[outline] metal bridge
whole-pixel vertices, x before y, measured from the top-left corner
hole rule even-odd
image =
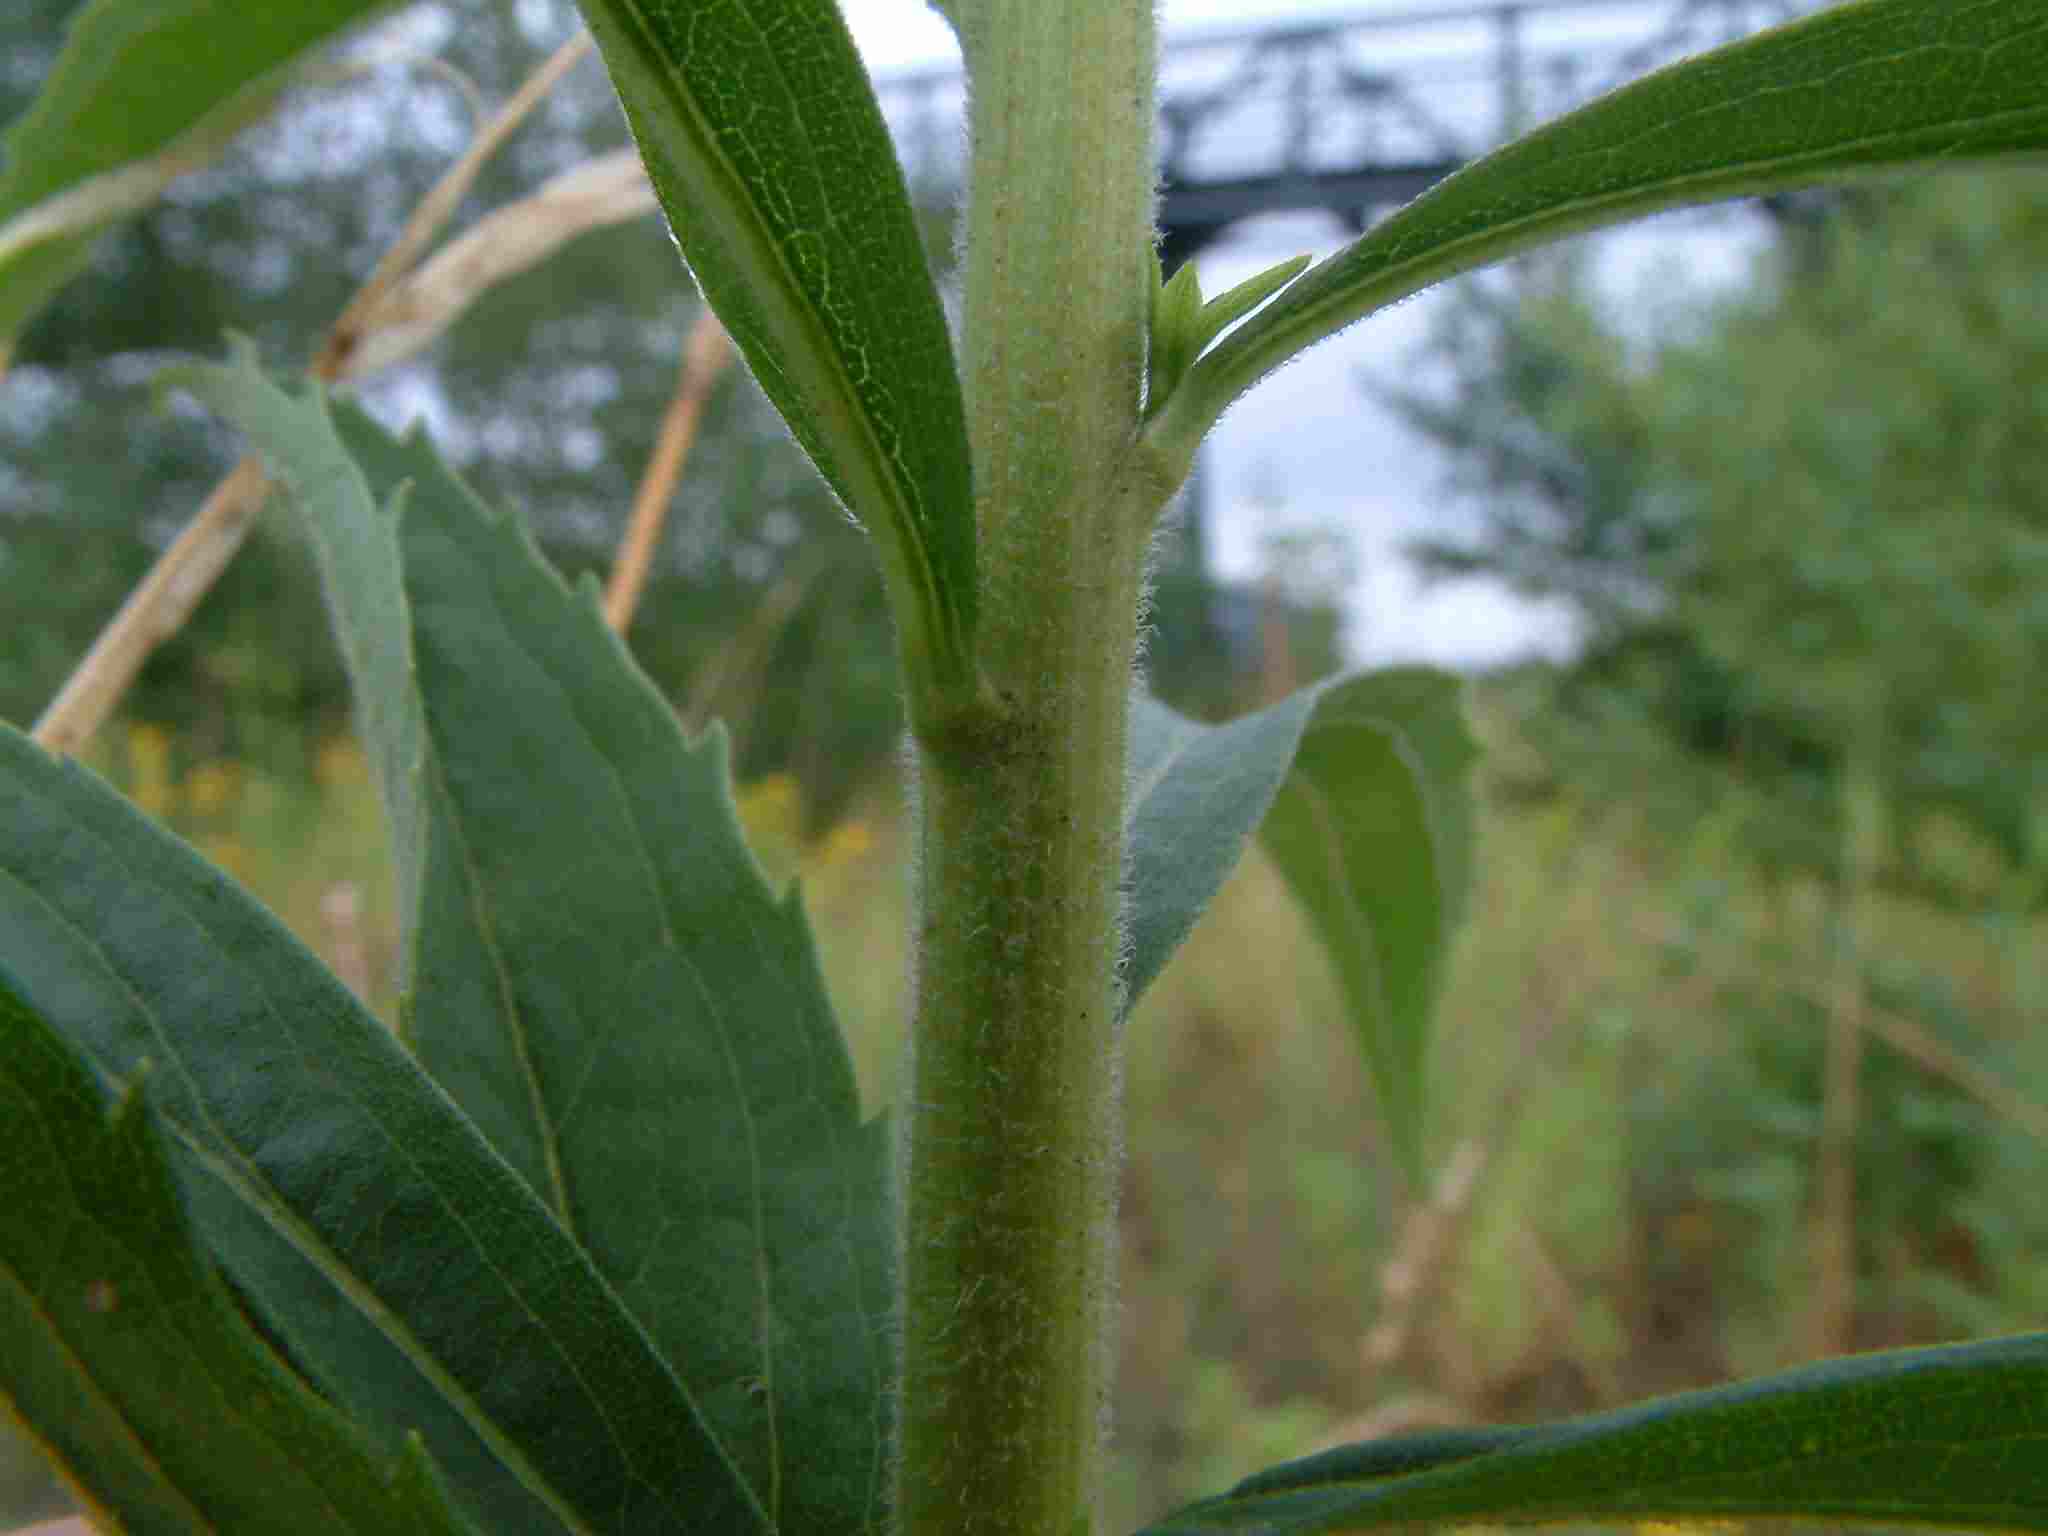
[[[1265,214],[1321,209],[1361,233],[1377,210],[1397,205],[1509,136],[1672,60],[1814,10],[1817,0],[1485,0],[1449,6],[1377,10],[1251,29],[1184,32],[1167,37],[1162,48],[1160,136],[1166,266],[1169,271],[1239,220]],[[948,199],[960,182],[964,85],[957,69],[884,75],[876,84],[915,185],[933,199]]]

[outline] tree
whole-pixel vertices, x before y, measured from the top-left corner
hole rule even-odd
[[[1847,758],[1866,754],[1885,800],[1908,819],[1937,810],[1961,818],[2023,875],[2042,868],[2044,724],[2030,679],[2048,659],[2048,615],[2034,594],[2048,520],[2032,490],[2048,380],[2048,330],[2025,297],[2048,244],[2048,202],[2032,177],[1982,175],[1904,189],[1821,228],[1793,224],[1772,247],[1748,292],[1672,316],[1665,332],[1646,341],[1622,337],[1569,269],[1518,305],[1498,292],[1472,293],[1443,338],[1460,370],[1451,402],[1405,401],[1408,415],[1455,454],[1465,486],[1486,496],[1476,538],[1424,545],[1422,559],[1442,574],[1491,573],[1524,590],[1571,600],[1587,624],[1588,647],[1559,681],[1561,699],[1583,713],[1625,700],[1680,750],[1767,790],[1765,840],[1805,862],[1831,864],[1840,836],[1827,828]]]

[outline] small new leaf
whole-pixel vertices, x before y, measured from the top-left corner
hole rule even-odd
[[[1194,262],[1184,262],[1169,282],[1164,280],[1156,249],[1153,256],[1154,277],[1148,368],[1147,415],[1156,414],[1207,347],[1228,327],[1248,314],[1288,284],[1311,263],[1307,254],[1284,261],[1229,289],[1214,300],[1203,302]]]
[[[1254,310],[1292,281],[1310,265],[1312,257],[1303,254],[1278,263],[1228,290],[1202,307],[1198,332],[1197,356],[1228,327]]]
[[[1157,410],[1190,368],[1201,349],[1196,339],[1202,304],[1198,274],[1192,261],[1183,262],[1170,281],[1166,281],[1156,247],[1152,254],[1153,281],[1148,348],[1147,414]]]

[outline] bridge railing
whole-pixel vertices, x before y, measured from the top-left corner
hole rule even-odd
[[[1170,246],[1184,254],[1239,217],[1285,208],[1324,207],[1360,228],[1376,206],[1398,202],[1512,134],[1670,61],[1817,8],[1816,0],[1482,0],[1469,3],[1383,10],[1262,26],[1188,30],[1167,36],[1162,52],[1161,166]],[[930,69],[886,75],[876,83],[913,179],[928,198],[945,199],[959,186],[965,89],[956,69]]]

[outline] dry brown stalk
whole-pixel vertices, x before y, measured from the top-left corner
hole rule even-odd
[[[693,675],[686,701],[678,714],[692,736],[706,728],[715,713],[718,700],[736,689],[736,683],[758,687],[758,675],[771,654],[774,641],[805,598],[813,583],[827,571],[830,558],[814,549],[791,561],[789,568],[764,597],[742,627],[729,635],[715,654]],[[742,728],[751,710],[730,706],[723,714],[732,737],[734,758],[738,759]]]
[[[375,303],[358,310],[350,344],[341,355],[336,380],[351,380],[377,373],[409,358],[439,337],[481,294],[506,279],[535,266],[573,238],[592,229],[645,216],[658,207],[637,152],[629,147],[584,163],[552,177],[533,193],[486,215],[385,290]]]
[[[240,547],[269,488],[258,458],[244,457],[209,496],[200,511],[137,586],[35,725],[33,738],[48,750],[76,754],[97,732],[154,648],[179,630]],[[341,375],[360,335],[353,328],[359,316],[372,310],[439,230],[473,182],[483,162],[591,45],[581,33],[557,50],[479,132],[473,144],[425,196],[397,242],[332,327],[311,372],[329,381]]]
[[[1942,1043],[1911,1020],[1865,1001],[1863,1012],[1864,1029],[1929,1073],[1944,1078],[1971,1095],[1990,1111],[2048,1144],[2048,1109],[2013,1091],[1998,1076]]]
[[[2048,1144],[2048,1108],[2014,1090],[2000,1077],[1937,1039],[1916,1022],[1874,1001],[1854,978],[1839,976],[1826,988],[1789,973],[1771,976],[1770,983],[1827,1011],[1830,1025],[1824,1108],[1821,1220],[1816,1236],[1816,1257],[1822,1269],[1812,1345],[1818,1352],[1840,1352],[1833,1341],[1847,1332],[1844,1298],[1852,1272],[1853,1249],[1844,1249],[1844,1233],[1853,1245],[1853,1174],[1848,1155],[1861,1100],[1853,1081],[1860,1076],[1863,1036],[1875,1037],[1924,1071],[1962,1090],[1995,1116]],[[1641,924],[1637,933],[1647,943],[1704,950],[1724,975],[1737,972],[1726,943],[1705,947],[1696,935],[1685,936]]]
[[[1487,1168],[1512,1131],[1533,1078],[1554,1033],[1559,1010],[1543,1001],[1532,1000],[1521,1025],[1521,1067],[1510,1075],[1490,1114],[1484,1118],[1485,1134],[1460,1140],[1439,1172],[1428,1199],[1417,1202],[1408,1212],[1392,1257],[1381,1270],[1381,1315],[1362,1347],[1363,1361],[1369,1371],[1382,1374],[1400,1367],[1415,1346],[1430,1303],[1441,1292]]]
[[[373,976],[363,918],[362,888],[354,881],[339,881],[330,885],[322,897],[320,911],[328,940],[326,949],[333,971],[365,1005],[373,1002]]]
[[[687,341],[677,389],[668,408],[630,514],[628,527],[604,597],[606,620],[615,631],[625,631],[638,605],[674,492],[709,395],[733,356],[728,336],[708,306],[701,313]]]
[[[1813,1236],[1817,1274],[1810,1350],[1815,1356],[1841,1354],[1853,1346],[1856,1286],[1856,1198],[1855,1143],[1862,1110],[1861,1082],[1865,1032],[1863,988],[1860,979],[1846,974],[1838,978],[1830,999],[1824,1073],[1822,1134],[1819,1152],[1819,1196]],[[1846,956],[1841,964],[1846,968],[1855,962]]]
[[[262,505],[269,486],[258,457],[245,457],[210,494],[199,512],[158,559],[98,638],[34,726],[33,738],[48,751],[70,754],[80,751],[111,712],[153,649],[178,631],[230,561]]]
[[[1867,947],[1869,898],[1883,846],[1882,804],[1870,753],[1855,754],[1846,787],[1847,810],[1842,837],[1844,875],[1837,889],[1838,940],[1826,1000],[1827,1016],[1821,1137],[1817,1173],[1818,1195],[1812,1239],[1817,1270],[1809,1348],[1815,1356],[1841,1354],[1852,1347],[1856,1312],[1856,1142],[1862,1114],[1862,1075],[1865,1052],[1865,988],[1860,970]]]
[[[1363,1350],[1365,1365],[1375,1373],[1393,1369],[1408,1356],[1422,1313],[1424,1300],[1435,1292],[1493,1149],[1489,1142],[1469,1137],[1459,1142],[1439,1173],[1428,1200],[1419,1203],[1408,1212],[1394,1255],[1381,1270],[1382,1316],[1367,1337]]]
[[[364,320],[394,285],[410,272],[473,185],[482,167],[593,44],[587,31],[580,30],[545,60],[477,133],[465,151],[424,196],[400,234],[335,321],[310,371],[327,380],[349,373],[349,357],[364,336]]]

